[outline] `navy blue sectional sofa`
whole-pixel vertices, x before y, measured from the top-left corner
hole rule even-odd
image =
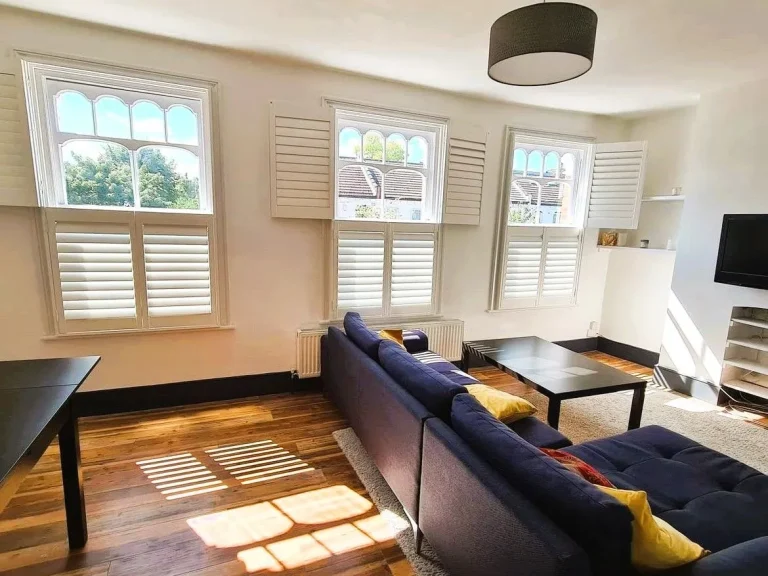
[[[429,350],[426,335],[416,332],[406,334],[405,349],[368,329],[357,314],[347,314],[343,331],[331,327],[322,342],[322,375],[325,392],[341,410],[411,519],[418,541],[423,533],[448,571],[455,576],[471,575],[604,576],[635,574],[630,562],[632,517],[628,509],[541,452],[538,447],[557,447],[576,455],[606,475],[618,488],[646,490],[654,513],[713,553],[693,563],[664,573],[668,576],[754,576],[768,574],[768,476],[660,426],[648,426],[609,438],[573,445],[566,437],[531,416],[508,426],[493,418],[463,387],[476,381]]]

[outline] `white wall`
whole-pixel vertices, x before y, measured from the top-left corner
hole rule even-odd
[[[595,252],[596,232],[587,233],[578,307],[552,310],[487,313],[504,125],[594,137],[601,141],[622,140],[627,135],[624,121],[477,100],[353,75],[73,23],[15,10],[0,9],[0,38],[7,47],[77,57],[216,80],[221,86],[220,124],[230,282],[231,317],[236,330],[43,340],[46,330],[42,277],[33,209],[0,209],[0,326],[0,355],[3,359],[101,354],[104,360],[87,382],[86,389],[132,386],[224,376],[292,370],[295,366],[295,334],[298,327],[323,319],[325,247],[321,222],[270,218],[268,159],[268,101],[272,99],[318,104],[324,95],[446,115],[462,122],[486,126],[490,131],[486,185],[484,189],[482,223],[479,227],[448,226],[444,235],[443,314],[465,320],[467,338],[536,333],[551,340],[585,337],[590,321],[600,319],[607,255]]]
[[[684,183],[687,198],[683,212],[672,286],[673,295],[664,336],[662,363],[688,376],[692,376],[718,383],[732,308],[736,306],[751,306],[768,308],[768,291],[718,284],[713,282],[723,215],[727,213],[768,213],[768,189],[766,185],[766,135],[768,131],[768,111],[765,106],[768,96],[768,79],[703,96],[698,108],[693,131],[693,144]]]
[[[606,282],[600,334],[606,338],[656,352],[660,351],[675,259],[675,252],[648,252],[615,250],[611,252]],[[633,120],[630,124],[630,140],[648,140],[648,161],[643,196],[668,195],[673,187],[682,186],[691,144],[691,135],[696,109],[688,108],[653,115]],[[629,233],[628,246],[639,246],[639,239],[649,239],[651,248],[666,248],[667,239],[676,239],[684,203],[647,202],[642,205],[638,229]],[[697,192],[686,188],[684,194],[689,195]]]

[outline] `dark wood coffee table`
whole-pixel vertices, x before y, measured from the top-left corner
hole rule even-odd
[[[550,426],[558,429],[561,401],[570,399],[630,390],[634,391],[629,420],[628,429],[639,428],[641,420],[646,386],[646,381],[581,355],[537,337],[514,338],[472,341],[463,343],[462,365],[464,370],[468,370],[470,357],[475,356],[513,376],[549,398],[549,405],[547,419]]]

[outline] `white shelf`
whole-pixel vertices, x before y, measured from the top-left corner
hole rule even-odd
[[[768,321],[750,318],[731,318],[732,322],[753,326],[764,329],[768,330]]]
[[[768,340],[765,341],[758,339],[736,338],[738,339],[727,339],[728,344],[730,344],[753,349],[768,352]]]
[[[685,200],[685,195],[658,195],[656,196],[650,196],[642,198],[642,202],[681,202]]]
[[[768,365],[759,363],[755,361],[743,359],[729,359],[724,361],[725,364],[746,370],[759,373],[764,375],[768,375]]]
[[[645,248],[626,246],[605,246],[597,245],[598,251],[626,250],[630,250],[646,252],[654,252],[675,253],[675,250],[671,250],[654,248]]]
[[[724,386],[763,398],[768,399],[768,388],[752,383],[739,380],[732,380],[724,383]]]

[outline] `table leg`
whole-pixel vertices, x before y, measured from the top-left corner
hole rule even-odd
[[[70,406],[70,413],[59,434],[60,458],[61,463],[68,536],[70,549],[78,549],[84,547],[88,539],[84,492],[83,475],[81,467],[78,422]]]
[[[470,365],[470,359],[469,348],[466,344],[462,344],[462,349],[461,370],[468,373]]]
[[[548,410],[547,419],[549,426],[555,429],[558,429],[560,413],[561,402],[559,398],[548,398]]]
[[[640,426],[645,396],[646,386],[644,383],[641,387],[635,388],[633,395],[629,420],[628,430],[639,428]]]

